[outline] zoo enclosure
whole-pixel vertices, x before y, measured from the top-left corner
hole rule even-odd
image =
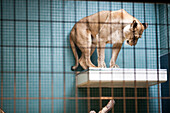
[[[149,26],[135,47],[123,46],[118,58],[117,63],[121,68],[133,68],[156,69],[165,68],[169,70],[169,18],[170,4],[144,3],[129,2],[95,1],[85,1],[37,0],[1,0],[0,5],[1,9],[0,14],[1,37],[0,40],[1,44],[0,55],[1,62],[0,69],[1,73],[0,80],[0,91],[1,93],[0,106],[6,113],[35,112],[51,112],[64,113],[68,112],[75,113],[86,113],[90,110],[94,110],[99,111],[108,101],[112,96],[116,102],[115,108],[110,112],[119,113],[133,112],[162,113],[169,113],[170,100],[169,73],[168,76],[168,80],[166,83],[141,89],[135,88],[84,88],[77,88],[76,85],[75,72],[71,71],[70,68],[74,63],[74,58],[71,49],[70,49],[69,36],[70,31],[74,24],[82,18],[103,10],[114,10],[124,9],[143,23],[147,22]],[[106,45],[106,52],[107,54],[105,59],[108,67],[111,56],[111,45]],[[97,65],[96,56],[96,50],[92,57],[93,64]],[[78,70],[82,70],[79,66]]]

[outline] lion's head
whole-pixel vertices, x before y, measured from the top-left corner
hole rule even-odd
[[[137,43],[138,39],[142,37],[143,32],[148,26],[148,24],[146,23],[137,23],[136,20],[133,20],[133,22],[125,27],[123,31],[125,40],[126,40],[126,44],[133,46],[135,46]]]

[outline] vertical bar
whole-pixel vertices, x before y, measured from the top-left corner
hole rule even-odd
[[[39,113],[41,113],[41,59],[40,55],[41,57],[40,53],[41,53],[40,45],[41,41],[40,43],[40,37],[41,33],[40,32],[40,0],[38,0],[38,48],[39,62]]]
[[[137,85],[136,80],[136,53],[135,49],[136,51],[135,46],[133,46],[133,49],[134,53],[133,51],[134,55],[134,80],[135,92],[134,91],[135,95],[135,113],[139,112],[138,111],[137,97],[137,90],[136,83]],[[132,5],[133,14],[133,18],[135,16],[134,9],[134,1],[132,4],[133,6]],[[135,35],[134,33],[133,35]]]
[[[51,113],[54,113],[54,102],[53,89],[53,77],[54,79],[53,70],[53,27],[52,23],[53,25],[52,18],[53,14],[52,16],[52,11],[53,5],[52,7],[53,0],[50,0],[50,28],[51,34],[50,32],[51,36],[50,40],[51,42],[51,46],[50,50],[51,54],[50,52],[51,56]]]
[[[123,64],[123,112],[126,113],[126,97],[125,92],[126,94],[125,87],[125,77],[124,66],[125,68],[124,63],[124,47],[122,47],[122,51],[123,61],[122,60]],[[121,1],[121,9],[123,9],[123,1]],[[123,20],[123,16],[123,12],[121,12],[121,19]],[[123,21],[122,21],[121,25],[122,23],[122,29],[123,29],[123,25]],[[122,30],[122,35],[123,33],[123,31],[124,30]],[[123,38],[123,37],[122,36],[122,38]]]
[[[87,87],[87,96],[88,100],[87,101],[88,105],[87,103],[88,111],[89,113],[91,108],[90,99],[90,87]],[[88,15],[88,0],[86,0],[86,18]],[[88,78],[89,76],[89,70],[88,72]],[[88,85],[90,85],[89,83]]]
[[[89,88],[90,84],[89,82],[87,88],[87,93],[88,105],[88,111],[89,113],[91,108],[90,99],[90,86]],[[89,68],[87,73],[88,75],[87,81],[88,79],[89,81]]]
[[[113,86],[111,87],[111,97],[114,98],[114,88],[113,88],[114,87],[114,83],[113,83],[113,72],[111,71],[111,78],[112,80],[111,80],[111,85]],[[112,4],[111,0],[109,1],[110,4],[109,4],[109,8],[110,8],[110,20],[112,19],[112,14],[111,14],[111,11],[112,11],[112,5],[111,4]],[[112,28],[110,27],[110,34],[112,34]],[[112,108],[112,113],[114,113],[114,107]],[[110,23],[112,25],[113,23]],[[111,50],[111,53],[113,48]],[[111,49],[111,46],[110,46]],[[113,44],[112,45],[113,46]],[[111,22],[111,21],[110,21]],[[112,69],[111,70],[112,70]]]
[[[75,99],[76,103],[76,113],[78,113],[78,100],[77,96],[78,98],[78,94],[77,81],[77,77],[75,77],[76,81],[75,92],[75,97],[76,101]]]
[[[100,103],[100,109],[102,109],[102,94],[101,81],[101,74],[100,72],[100,76],[99,87],[99,91]]]
[[[87,91],[88,103],[88,111],[89,113],[91,108],[90,105],[90,88],[88,86]],[[89,77],[89,73],[88,71],[88,75]]]
[[[77,97],[78,97],[78,88],[77,88],[77,77],[74,78],[76,79],[76,84],[75,84],[75,98],[76,99],[75,102],[76,102],[76,113],[78,113],[78,98]],[[76,4],[76,0],[74,0],[75,23],[76,22],[76,18],[77,18],[77,4]],[[77,37],[77,24],[75,25],[75,34],[76,34],[76,37]],[[76,40],[76,41],[78,41]],[[77,38],[76,39],[77,39]]]
[[[158,33],[157,28],[157,5],[155,2],[155,17],[156,21],[155,19],[156,23],[156,28],[155,26],[156,34],[156,53],[157,67],[157,85],[158,83],[157,87],[158,85],[157,91],[158,89],[158,112],[160,113],[160,94],[159,90],[160,92],[159,83],[159,65],[158,52],[158,35],[157,31]]]
[[[63,76],[64,86],[64,113],[66,113],[66,97],[65,99],[66,95],[66,91],[65,87],[66,89],[65,84],[65,47],[63,50],[63,74],[64,78]],[[62,20],[64,21],[65,19],[65,0],[63,0],[63,4],[62,5],[63,11]],[[63,46],[65,46],[65,23],[63,23],[63,27],[62,25],[63,29]]]
[[[145,34],[145,59],[146,73],[146,88],[147,102],[147,113],[149,113],[149,89],[148,80],[148,76],[147,67],[148,69],[147,62],[148,64],[147,59],[147,43],[146,38],[147,40],[146,36],[146,32],[147,32],[146,30],[144,36]],[[146,18],[145,15],[146,17],[145,13],[146,15],[145,9],[146,11],[145,4],[144,2],[144,23],[146,22]]]
[[[97,1],[97,8],[98,8],[98,33],[99,35],[98,35],[100,39],[100,32],[99,31],[100,31],[100,26],[101,26],[101,23],[100,23],[100,12],[99,13],[100,9],[99,8],[100,8],[100,3],[99,3],[99,0]],[[100,97],[99,102],[100,102],[100,109],[102,109],[102,98],[101,97],[102,97],[102,88],[101,88],[101,73],[99,73],[100,74],[100,80],[99,80],[99,97]],[[100,44],[99,44],[99,49],[105,49],[103,47],[100,47]],[[99,43],[100,43],[100,42]]]
[[[168,15],[169,17],[168,12],[168,4],[166,4],[166,10],[167,24],[167,36],[168,50],[168,64],[169,62],[169,52],[170,54],[169,45],[169,26]],[[170,72],[169,74],[169,98],[170,96]],[[168,67],[169,68],[170,70],[170,67]]]
[[[28,79],[29,81],[28,76],[28,0],[26,0],[26,113],[28,113],[29,109],[27,108],[29,107],[28,104],[28,81],[29,83]]]
[[[3,5],[3,0],[1,0],[1,107],[3,110],[3,20],[2,22],[3,16],[3,7],[2,3]]]
[[[13,6],[14,5],[14,113],[16,113],[16,19],[15,21],[16,17],[16,13],[15,12],[16,12],[15,1],[16,0],[12,1],[14,2]]]

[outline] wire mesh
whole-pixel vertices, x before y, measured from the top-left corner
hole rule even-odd
[[[119,1],[115,2],[111,1],[105,1],[73,0],[75,1],[67,0],[1,0],[0,5],[0,22],[0,32],[1,36],[0,41],[0,57],[1,61],[0,68],[1,73],[0,74],[0,108],[6,113],[39,113],[43,112],[54,113],[87,113],[91,110],[99,111],[107,104],[109,100],[114,99],[116,103],[110,113],[141,113],[145,112],[150,113],[169,113],[170,98],[169,53],[170,42],[169,37],[170,34],[169,29],[170,27],[169,22],[170,17],[169,13],[170,9],[170,4],[168,4],[125,2]],[[71,71],[71,67],[75,62],[73,54],[70,45],[69,38],[70,32],[75,23],[85,24],[87,22],[80,22],[79,20],[95,13],[106,10],[109,11],[115,11],[121,9],[123,9],[136,18],[142,23],[148,23],[148,27],[144,32],[141,39],[138,41],[137,45],[133,47],[123,44],[116,62],[121,68],[133,68],[135,71],[137,68],[152,69],[167,69],[168,73],[167,78],[168,78],[167,82],[149,87],[147,82],[146,88],[136,88],[136,80],[134,81],[135,87],[133,88],[126,88],[124,80],[122,88],[105,88],[101,87],[101,80],[98,88],[93,88],[89,87],[85,88],[80,88],[76,87],[77,82],[76,77],[76,71],[80,71],[84,70],[80,67],[75,71]],[[112,56],[112,44],[107,44],[105,48],[105,58],[106,66],[109,67],[109,63]],[[91,58],[92,62],[97,66],[97,48]],[[105,24],[98,22],[92,22],[92,24]],[[78,55],[81,56],[79,48],[77,47]],[[157,73],[158,82],[159,84],[159,70]],[[117,24],[115,23],[107,22],[106,24]],[[136,78],[136,73],[134,73],[134,78]],[[100,17],[100,12],[97,16]],[[111,29],[110,32],[114,32]]]

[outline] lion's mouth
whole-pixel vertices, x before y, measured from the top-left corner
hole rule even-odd
[[[135,46],[136,45],[135,41],[129,42],[131,41],[127,40],[126,43],[131,46]]]

